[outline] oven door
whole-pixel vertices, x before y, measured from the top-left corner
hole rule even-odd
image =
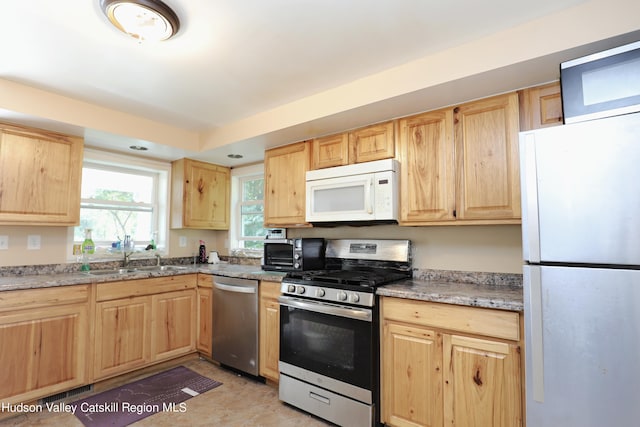
[[[374,384],[373,375],[373,367],[374,341],[373,337],[374,323],[371,309],[343,306],[285,296],[281,296],[280,300],[280,361],[288,365],[333,379],[370,392]]]

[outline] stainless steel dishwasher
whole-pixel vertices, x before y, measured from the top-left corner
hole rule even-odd
[[[220,363],[255,376],[259,376],[258,317],[258,281],[254,280],[217,276],[213,276],[212,358]]]

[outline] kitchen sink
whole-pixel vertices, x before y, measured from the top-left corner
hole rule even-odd
[[[121,275],[139,272],[170,271],[186,270],[190,267],[184,266],[177,266],[167,265],[165,266],[149,266],[130,268],[104,269],[106,270],[92,270],[87,273],[90,275]]]
[[[120,268],[118,269],[96,270],[92,270],[88,272],[91,275],[106,275],[123,274],[132,273],[136,271],[136,269],[130,268]]]
[[[138,271],[171,271],[186,270],[189,268],[186,266],[181,266],[168,265],[164,266],[151,266],[139,267],[135,269]]]

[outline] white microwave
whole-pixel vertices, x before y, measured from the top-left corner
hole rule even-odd
[[[310,171],[306,172],[306,221],[312,223],[334,223],[357,222],[361,221],[395,223],[398,218],[398,180],[399,164],[394,158]]]

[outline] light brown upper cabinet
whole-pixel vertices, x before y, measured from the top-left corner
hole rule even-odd
[[[439,110],[405,118],[399,120],[399,158],[401,162],[401,201],[400,224],[405,225],[520,223],[520,197],[518,147],[519,117],[517,93],[510,93],[464,104],[457,107]]]
[[[559,81],[547,84],[525,89],[520,92],[520,126],[522,131],[561,125],[563,124],[562,104],[560,84]]]
[[[348,132],[317,138],[312,141],[313,148],[312,169],[317,169],[391,158],[395,157],[394,125],[393,121],[376,124]]]
[[[171,228],[180,228],[228,230],[230,222],[230,168],[189,159],[180,159],[172,163],[172,181],[171,192],[172,196],[171,209]]]
[[[264,222],[265,226],[290,227],[300,227],[309,226],[305,219],[306,173],[309,169],[311,164],[311,141],[304,141],[264,151],[265,153],[265,179]]]
[[[312,164],[312,169],[318,169],[346,165],[349,163],[349,139],[347,133],[339,133],[341,134],[331,135],[314,139],[312,143],[312,153],[313,157]]]
[[[394,123],[391,121],[369,126],[349,132],[350,163],[359,163],[384,159],[395,157],[394,128]]]
[[[75,225],[79,224],[81,183],[83,152],[83,139],[51,132],[0,124],[0,225]]]
[[[420,223],[428,221],[454,221],[455,199],[455,153],[453,141],[453,109],[446,109],[426,113],[416,116],[400,119],[399,159],[401,163],[400,219],[402,223]]]

